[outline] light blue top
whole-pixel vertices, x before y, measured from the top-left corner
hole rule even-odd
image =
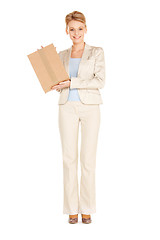
[[[78,73],[79,64],[81,59],[82,58],[70,58],[69,65],[69,70],[70,78],[73,77],[77,77]],[[80,101],[80,99],[77,88],[70,89],[69,87],[69,90],[68,101]]]

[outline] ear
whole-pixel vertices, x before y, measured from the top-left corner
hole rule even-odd
[[[65,29],[66,33],[67,35],[68,33],[68,29]]]

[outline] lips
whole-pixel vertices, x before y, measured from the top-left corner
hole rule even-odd
[[[73,37],[76,39],[78,39],[82,36],[78,37]]]

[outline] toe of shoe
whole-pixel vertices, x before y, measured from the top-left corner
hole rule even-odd
[[[91,218],[82,218],[82,223],[84,223],[88,224],[92,222]]]
[[[69,218],[68,221],[69,223],[73,224],[78,222],[78,218]]]

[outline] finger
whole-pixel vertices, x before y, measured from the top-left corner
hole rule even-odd
[[[58,87],[52,87],[52,89],[58,89]]]
[[[65,84],[71,81],[69,80],[65,80],[67,81],[59,82],[59,84]]]
[[[58,87],[58,85],[54,85],[54,86],[51,87],[53,88]]]
[[[61,88],[59,87],[55,86],[50,89],[55,89],[56,90]]]
[[[64,84],[68,81],[61,81],[63,82],[59,82],[58,84]]]

